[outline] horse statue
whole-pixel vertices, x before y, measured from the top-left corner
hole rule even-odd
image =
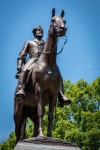
[[[22,134],[25,129],[25,122],[28,116],[34,123],[34,135],[32,136],[40,136],[38,137],[44,136],[43,134],[42,119],[44,115],[45,111],[45,106],[49,104],[48,123],[48,127],[47,136],[50,137],[52,136],[51,127],[53,118],[53,114],[57,99],[60,88],[60,79],[61,77],[59,69],[56,63],[57,49],[57,45],[58,37],[64,36],[67,30],[65,26],[66,21],[63,19],[64,15],[64,11],[63,9],[60,16],[55,16],[55,9],[53,9],[52,12],[52,18],[50,24],[49,31],[48,29],[48,34],[44,48],[43,52],[37,62],[33,64],[33,67],[30,72],[29,75],[28,81],[26,86],[25,89],[26,96],[23,100],[15,96],[14,103],[14,116],[15,128],[16,140],[16,144],[21,138],[25,137]],[[15,92],[16,93],[17,89]]]

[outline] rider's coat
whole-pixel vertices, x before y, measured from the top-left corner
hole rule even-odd
[[[43,52],[45,42],[42,40],[38,41],[40,40],[34,39],[33,41],[29,41],[25,42],[25,43],[19,55],[18,59],[21,59],[23,63],[25,62],[27,55],[28,53],[29,55],[29,59],[25,64],[26,65],[22,66],[22,71],[30,70],[32,67],[34,62],[37,61],[42,53],[42,50]]]

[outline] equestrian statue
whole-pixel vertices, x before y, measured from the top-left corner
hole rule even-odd
[[[55,16],[55,9],[53,9],[52,12],[52,17],[48,31],[48,35],[45,43],[42,39],[43,35],[43,30],[41,26],[36,26],[32,31],[34,35],[34,40],[29,41],[25,42],[25,43],[21,51],[17,60],[17,69],[18,71],[16,75],[16,78],[18,78],[18,84],[15,91],[14,102],[14,119],[15,125],[16,143],[22,138],[24,138],[25,123],[27,118],[29,117],[34,123],[34,132],[33,136],[39,136],[39,137],[43,136],[42,119],[44,115],[45,111],[45,106],[49,104],[48,123],[48,129],[47,136],[50,137],[52,136],[51,127],[53,116],[54,109],[56,105],[56,101],[58,100],[60,104],[61,108],[62,107],[66,104],[70,104],[71,102],[64,94],[64,90],[62,78],[59,68],[56,62],[57,52],[57,47],[58,37],[60,37],[65,36],[67,29],[66,25],[65,27],[66,20],[63,19],[64,15],[64,11],[63,9],[60,16]],[[27,61],[27,55],[29,55],[29,59]]]

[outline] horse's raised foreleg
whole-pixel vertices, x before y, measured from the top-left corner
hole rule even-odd
[[[56,94],[53,98],[52,95],[49,100],[49,107],[48,120],[48,130],[47,135],[48,137],[52,137],[52,134],[51,129],[53,117],[54,108],[56,104],[57,97]]]
[[[37,106],[38,112],[39,126],[38,132],[39,132],[38,136],[44,136],[43,133],[42,123],[43,113],[42,99],[42,94],[40,85],[38,84],[36,84],[35,89],[35,93]]]

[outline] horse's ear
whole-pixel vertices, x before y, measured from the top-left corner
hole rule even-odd
[[[61,15],[62,19],[63,18],[65,14],[64,10],[62,10]]]
[[[56,16],[55,15],[55,8],[53,8],[52,11],[52,17]]]

